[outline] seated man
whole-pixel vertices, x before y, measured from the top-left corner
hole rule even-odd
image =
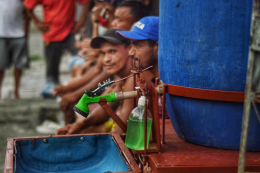
[[[96,65],[92,69],[82,76],[73,80],[66,86],[57,86],[54,90],[56,95],[60,95],[63,96],[60,104],[61,108],[66,108],[65,116],[69,116],[73,115],[72,108],[84,92],[85,88],[90,88],[94,89],[100,81],[107,79],[109,77],[102,69],[102,63],[98,58]],[[117,7],[114,14],[115,18],[112,23],[113,28],[126,30],[130,30],[133,24],[143,17],[149,15],[149,13],[144,3],[136,1],[123,1]],[[95,14],[99,14],[100,9],[104,8],[104,5],[109,6],[104,2],[99,2],[96,0],[96,5],[92,11]],[[142,72],[141,77],[147,81],[150,81],[153,76],[149,71],[147,71],[143,73]],[[89,46],[85,45],[85,49],[89,52]],[[64,95],[66,93],[72,91],[72,93]],[[94,75],[96,77],[93,79]]]
[[[117,37],[115,29],[110,29],[101,37],[97,37],[92,40],[90,45],[94,48],[100,48],[100,56],[104,69],[108,74],[113,75],[114,80],[120,79],[131,75],[130,68],[132,59],[128,55],[130,43],[128,39]],[[56,134],[59,135],[79,133],[99,133],[110,132],[114,126],[113,121],[109,121],[109,115],[100,107],[96,107],[89,115],[87,118],[79,119],[73,124],[68,125],[58,130]],[[116,83],[108,88],[103,94],[106,94],[123,91],[124,92],[133,90],[133,77],[132,77],[118,83]],[[120,118],[126,123],[128,116],[130,112],[134,107],[133,100],[124,100],[122,106],[120,114]],[[116,110],[120,103],[109,103],[112,109]],[[121,132],[121,129],[117,126],[113,129],[117,132]]]

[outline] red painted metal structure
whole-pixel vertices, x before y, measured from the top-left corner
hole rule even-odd
[[[169,119],[167,119],[165,124],[166,126],[165,144],[162,144],[162,153],[158,154],[149,154],[149,164],[152,169],[153,173],[197,173],[195,172],[202,173],[237,173],[239,151],[218,149],[200,146],[183,141],[179,138],[177,136],[173,128]],[[246,171],[260,171],[260,152],[247,152]]]
[[[221,101],[236,102],[244,102],[244,92],[223,91],[217,90],[202,89],[196,88],[186,87],[173,85],[165,84],[166,88],[165,92],[169,94],[179,96],[193,98],[211,100]]]
[[[127,128],[126,124],[122,121],[114,111],[108,106],[105,98],[101,98],[99,102],[99,104],[109,115],[117,124],[123,131],[124,132],[126,132]]]

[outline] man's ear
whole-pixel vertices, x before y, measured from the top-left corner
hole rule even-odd
[[[129,52],[132,47],[132,44],[130,44],[127,48],[127,52]]]
[[[157,41],[154,47],[154,55],[155,53],[157,60],[158,58],[158,41]]]

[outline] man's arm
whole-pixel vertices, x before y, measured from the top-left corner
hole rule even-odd
[[[60,104],[61,109],[64,111],[66,111],[69,105],[75,102],[84,94],[85,90],[90,89],[90,88],[95,89],[97,87],[98,83],[103,81],[112,76],[110,75],[108,75],[104,70],[103,72],[88,83],[84,85],[84,86],[73,92],[64,96],[61,101]],[[93,76],[92,77],[93,79]]]
[[[27,7],[27,13],[32,20],[35,24],[36,26],[40,31],[44,33],[44,32],[48,32],[49,30],[49,26],[45,23],[41,21],[34,15],[33,10],[34,9],[28,9]]]
[[[103,71],[102,73],[102,63],[100,59],[98,59],[98,61],[96,65],[90,70],[85,74],[78,78],[72,79],[73,82],[71,82],[67,85],[66,86],[58,85],[58,86],[54,88],[53,94],[56,95],[62,95],[67,92],[73,90],[80,88],[82,86],[89,84],[94,80],[93,77],[96,76],[98,76],[94,78],[100,78],[100,80],[97,84],[103,80],[105,80],[102,78],[106,78],[105,79],[110,77],[110,75],[109,75]],[[89,87],[93,89],[97,87],[95,86],[93,87]],[[90,88],[85,88],[88,89]]]
[[[101,73],[102,74],[102,63],[101,58],[98,58],[97,64],[90,70],[79,78],[78,78],[68,85],[66,86],[65,87],[67,91],[69,90],[73,90],[89,82],[94,79],[93,78],[94,76],[98,76]],[[106,75],[107,77],[110,75]],[[107,74],[105,73],[103,73],[103,74]]]
[[[88,0],[84,5],[83,10],[80,17],[79,21],[75,24],[72,31],[73,33],[77,33],[83,24],[85,23],[87,14],[89,12],[90,8],[90,7],[92,0]]]
[[[28,39],[29,34],[30,22],[30,18],[29,14],[28,14],[26,9],[24,9],[24,15],[25,23],[24,28],[25,38]]]

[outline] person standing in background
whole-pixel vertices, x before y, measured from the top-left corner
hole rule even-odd
[[[73,57],[77,54],[78,50],[75,46],[75,42],[74,33],[78,32],[80,28],[84,23],[90,6],[91,0],[25,0],[24,4],[30,17],[31,17],[36,26],[43,34],[43,39],[45,43],[46,72],[46,84],[41,93],[44,97],[53,97],[52,94],[53,89],[59,82],[59,67],[62,54],[64,49],[69,50]],[[44,21],[41,21],[34,15],[33,10],[36,5],[42,5],[44,13]],[[84,7],[81,16],[78,22],[75,22],[76,8],[76,1],[85,6]]]
[[[1,10],[0,17],[0,98],[1,96],[1,87],[4,76],[4,70],[9,67],[13,62],[14,66],[14,93],[13,97],[18,100],[19,96],[19,87],[22,70],[29,67],[29,61],[27,47],[27,43],[29,24],[29,18],[26,13],[22,0],[0,0],[0,12]]]

